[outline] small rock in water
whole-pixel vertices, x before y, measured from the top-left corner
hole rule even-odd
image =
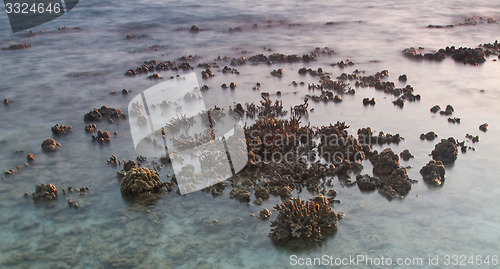
[[[200,29],[197,25],[192,25],[190,29],[190,32],[193,33],[197,33],[201,30]]]
[[[264,220],[269,218],[272,213],[267,209],[262,209],[260,212],[259,217],[260,215],[260,218]]]
[[[400,157],[405,161],[407,161],[412,158],[414,158],[414,155],[407,149],[404,150],[404,151],[400,153]]]
[[[479,131],[480,130],[484,132],[486,132],[488,127],[488,124],[487,123],[483,123],[485,124],[481,124],[479,127]]]

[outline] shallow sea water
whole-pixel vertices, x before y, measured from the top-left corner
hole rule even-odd
[[[372,257],[414,257],[427,259],[428,255],[500,255],[500,210],[499,203],[500,185],[496,176],[499,135],[498,116],[500,112],[500,61],[489,60],[481,66],[462,65],[447,59],[442,62],[416,62],[403,57],[400,51],[410,46],[438,49],[449,45],[473,47],[499,39],[500,24],[487,24],[440,29],[426,29],[429,24],[458,24],[466,17],[478,15],[500,19],[500,4],[490,1],[457,1],[453,4],[428,1],[400,1],[394,4],[383,1],[353,1],[341,4],[330,1],[269,1],[249,4],[245,1],[227,1],[207,2],[191,1],[158,3],[153,1],[82,1],[74,10],[58,19],[33,29],[44,32],[31,39],[24,33],[11,34],[6,13],[0,12],[0,47],[27,42],[33,44],[32,48],[19,51],[0,50],[0,97],[13,101],[9,106],[0,105],[0,169],[6,170],[25,162],[26,153],[34,153],[36,160],[31,166],[0,183],[0,263],[2,268],[230,268],[285,268],[290,266],[290,255],[305,257],[368,255]],[[333,77],[358,69],[370,74],[386,69],[390,72],[389,80],[402,87],[396,78],[403,73],[408,75],[408,81],[422,97],[421,102],[407,103],[402,110],[390,103],[394,98],[370,88],[359,88],[354,96],[345,96],[341,104],[309,104],[316,109],[306,120],[317,126],[345,120],[353,134],[358,128],[370,126],[377,131],[400,134],[406,139],[401,144],[389,146],[397,153],[409,148],[416,157],[401,165],[413,166],[408,171],[410,178],[419,180],[405,199],[389,201],[377,193],[361,193],[357,187],[345,187],[335,178],[334,186],[342,203],[335,205],[334,211],[345,212],[346,218],[340,221],[338,232],[319,247],[304,251],[288,250],[274,246],[268,236],[270,222],[277,214],[265,221],[250,216],[279,202],[279,197],[273,197],[260,206],[248,205],[229,199],[229,189],[220,198],[201,192],[180,196],[173,193],[148,206],[128,202],[121,197],[115,168],[105,166],[111,153],[122,159],[135,158],[128,122],[99,123],[99,129],[119,132],[119,136],[106,146],[95,145],[84,131],[83,115],[94,107],[105,105],[125,110],[132,97],[156,83],[140,75],[130,78],[123,73],[149,59],[170,60],[197,53],[205,63],[219,56],[243,56],[241,49],[249,50],[247,56],[265,52],[264,46],[276,52],[304,54],[318,47],[328,47],[337,53],[310,63],[236,66],[242,75],[227,75],[217,72],[215,78],[199,82],[212,87],[204,96],[207,104],[225,106],[241,102],[258,102],[261,94],[251,89],[256,82],[262,82],[261,91],[269,91],[273,99],[281,99],[286,107],[302,103],[302,98],[309,92],[306,87],[293,87],[291,81],[318,82],[311,76],[299,76],[296,71],[303,66],[314,68],[321,67]],[[473,145],[477,151],[460,154],[454,165],[447,167],[445,185],[440,188],[430,187],[424,183],[418,171],[430,159],[429,154],[437,142],[420,141],[419,134],[429,131],[436,131],[440,138],[454,137],[463,141],[467,132],[481,137],[480,142]],[[35,203],[23,197],[24,192],[32,192],[36,184],[47,182],[60,186],[91,187],[87,195],[66,194],[82,205],[78,210],[70,209],[62,196],[54,203]],[[57,123],[73,126],[73,134],[55,139],[64,146],[55,154],[41,153],[41,141],[52,136],[49,128]],[[442,108],[451,103],[462,121],[460,125],[447,124],[446,117],[431,114],[428,109],[438,103]],[[343,69],[329,65],[346,58],[357,64]],[[375,97],[377,104],[373,107],[362,107],[363,97]],[[269,73],[278,67],[286,70],[283,79],[272,77]],[[239,84],[235,91],[220,89],[220,84],[232,82]],[[125,88],[134,91],[128,96],[108,94]],[[204,31],[192,35],[187,29],[195,23]],[[81,27],[81,31],[56,31],[61,26]],[[486,121],[490,126],[486,133],[480,132],[477,127]],[[229,33],[227,28],[242,26],[243,32]],[[363,173],[371,174],[371,164],[365,161]],[[140,39],[126,40],[127,34],[147,36]],[[165,48],[153,52],[147,48],[159,44]],[[163,179],[173,172],[165,169],[160,172]],[[160,74],[168,77],[174,73],[167,71]],[[284,94],[280,97],[272,94],[279,90]],[[258,29],[251,29],[254,23],[260,24]],[[202,69],[194,68],[199,77]],[[324,25],[333,20],[335,25]]]

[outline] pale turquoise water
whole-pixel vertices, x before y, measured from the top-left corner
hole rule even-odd
[[[400,51],[413,45],[437,49],[448,45],[473,46],[499,39],[500,24],[457,27],[450,29],[426,29],[427,24],[457,24],[466,16],[479,15],[500,18],[500,5],[489,1],[445,3],[401,1],[397,3],[355,1],[350,3],[269,1],[262,3],[235,1],[166,3],[121,1],[110,2],[82,1],[74,10],[57,20],[38,27],[33,30],[47,32],[34,38],[26,38],[25,33],[11,34],[5,13],[0,12],[0,47],[29,41],[34,47],[21,51],[0,51],[0,97],[14,101],[8,107],[1,105],[0,169],[9,169],[25,162],[26,152],[33,152],[37,159],[32,166],[0,183],[0,267],[58,267],[102,268],[127,266],[116,261],[131,259],[140,267],[165,268],[265,268],[290,266],[290,255],[317,257],[326,254],[341,257],[358,254],[396,257],[423,257],[439,254],[499,255],[499,238],[500,219],[498,201],[500,190],[496,175],[500,108],[500,63],[489,60],[480,67],[464,66],[447,59],[440,63],[411,61],[401,56]],[[264,208],[270,208],[280,200],[274,197],[261,206],[248,206],[228,198],[228,188],[222,198],[199,192],[183,197],[171,193],[148,208],[129,204],[122,199],[114,168],[106,167],[106,161],[112,153],[121,159],[135,158],[127,121],[98,126],[120,135],[107,146],[94,145],[83,131],[83,115],[92,108],[103,104],[125,110],[129,100],[138,92],[155,84],[143,76],[125,77],[123,73],[149,59],[172,60],[184,55],[199,54],[206,62],[218,56],[239,56],[237,47],[248,50],[250,55],[264,53],[263,46],[272,48],[275,52],[304,54],[317,47],[329,46],[336,54],[308,64],[238,66],[241,76],[218,74],[207,82],[211,88],[206,96],[206,103],[221,105],[260,100],[259,94],[250,89],[258,80],[263,84],[262,91],[291,93],[281,97],[286,106],[299,103],[308,92],[306,88],[290,86],[292,80],[318,83],[312,76],[301,77],[296,73],[300,67],[323,68],[334,76],[357,69],[365,70],[368,75],[388,68],[390,79],[400,85],[396,78],[403,73],[408,75],[408,81],[423,98],[418,103],[407,103],[402,111],[391,104],[392,98],[371,88],[359,89],[355,96],[346,96],[341,104],[313,104],[315,111],[308,119],[317,126],[340,120],[347,122],[353,132],[365,126],[391,133],[400,133],[407,140],[392,149],[398,152],[409,147],[416,157],[403,165],[412,165],[409,176],[418,180],[405,200],[389,202],[377,193],[363,194],[355,187],[345,188],[336,180],[334,186],[342,203],[333,209],[347,213],[340,223],[338,233],[320,247],[303,253],[274,247],[267,236],[270,222],[248,216]],[[417,171],[428,161],[435,143],[419,141],[418,134],[434,130],[443,138],[450,136],[463,140],[466,133],[479,134],[481,139],[475,151],[460,155],[453,167],[448,167],[444,186],[438,189],[428,188]],[[33,192],[35,184],[49,181],[57,186],[90,186],[87,196],[71,195],[83,206],[77,210],[70,209],[62,198],[52,205],[34,204],[22,197],[24,192]],[[49,155],[41,153],[40,142],[51,136],[50,127],[57,123],[71,125],[75,129],[71,135],[56,139],[64,145],[58,153]],[[428,111],[434,104],[452,104],[462,121],[460,125],[449,125],[444,117],[431,115]],[[359,64],[343,70],[328,65],[348,58]],[[219,84],[236,81],[239,87],[234,92],[220,90]],[[193,23],[205,30],[195,35],[175,29],[189,28]],[[375,107],[362,107],[361,99],[374,96],[378,101]],[[268,74],[271,70],[284,67],[285,76],[280,80]],[[60,26],[80,26],[80,32],[57,32]],[[132,89],[133,94],[126,96],[108,94],[125,88]],[[142,40],[125,40],[127,34],[148,35]],[[143,51],[154,44],[166,46],[162,51]],[[479,132],[478,126],[487,121],[490,126],[487,133]],[[242,26],[243,32],[229,34],[226,28]],[[366,174],[371,172],[370,163],[364,163]],[[255,22],[262,26],[257,30],[250,29]],[[337,25],[325,26],[326,21],[336,21]],[[164,170],[161,178],[172,172]],[[76,72],[87,76],[74,77]]]

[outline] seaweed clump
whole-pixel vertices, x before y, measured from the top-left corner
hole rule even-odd
[[[338,217],[331,208],[328,200],[325,196],[319,195],[309,201],[304,201],[299,198],[291,198],[274,207],[279,211],[277,218],[272,221],[270,236],[274,243],[280,245],[293,248],[299,248],[317,244],[323,241],[327,235],[331,235],[335,233],[337,229]]]

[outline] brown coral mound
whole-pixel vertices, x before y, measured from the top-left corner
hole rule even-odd
[[[90,122],[99,121],[103,118],[108,118],[108,120],[112,122],[115,119],[120,119],[118,118],[126,119],[126,115],[119,109],[111,108],[105,107],[107,106],[103,106],[99,109],[95,108],[86,114],[85,113],[84,119],[85,121]]]
[[[73,127],[64,125],[56,124],[55,126],[51,127],[51,130],[54,135],[65,135],[71,132],[72,132],[72,128]]]
[[[158,192],[162,185],[158,173],[153,170],[143,167],[138,168],[133,168],[128,172],[126,173],[125,177],[122,181],[121,186],[121,191],[123,195],[129,195],[145,193],[150,192]]]
[[[272,221],[270,236],[274,243],[280,245],[293,248],[300,248],[319,243],[325,239],[327,235],[332,234],[337,230],[338,217],[331,208],[327,198],[320,195],[309,201],[305,202],[299,198],[292,198],[285,201],[281,204],[273,207],[279,211],[277,218]]]
[[[423,177],[424,181],[428,183],[436,186],[440,186],[444,183],[445,177],[445,168],[442,162],[440,161],[431,160],[430,162],[423,167],[420,171],[420,173]]]
[[[453,137],[449,137],[448,139],[442,139],[441,142],[436,145],[434,150],[432,151],[432,155],[433,159],[437,161],[441,161],[444,163],[450,163],[454,162],[457,158],[458,155],[457,142]]]
[[[384,150],[379,154],[374,156],[369,160],[372,162],[373,166],[373,173],[376,175],[389,175],[399,167],[399,158],[397,154],[390,148],[388,148]]]
[[[61,144],[56,142],[54,139],[49,138],[44,141],[43,142],[41,146],[43,151],[48,152],[53,152],[57,150],[61,147]]]
[[[52,200],[57,199],[57,190],[55,186],[51,184],[38,184],[36,187],[35,191],[32,196],[34,201],[36,201],[40,199],[48,200]]]

